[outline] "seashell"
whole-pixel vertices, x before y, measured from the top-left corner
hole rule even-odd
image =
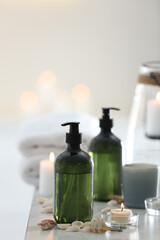
[[[107,227],[104,221],[98,218],[96,219],[98,220],[93,220],[91,223],[91,227],[90,225],[91,229],[91,232],[102,233],[106,232],[107,231],[106,227]]]
[[[57,224],[57,227],[62,230],[66,230],[67,228],[71,226],[71,224]]]
[[[91,227],[90,226],[86,226],[81,229],[79,230],[82,232],[91,232]]]
[[[99,233],[103,233],[107,231],[116,231],[121,232],[122,230],[116,228],[112,228],[108,227],[102,219],[97,218],[97,220],[93,220],[91,223],[91,232]]]
[[[45,220],[44,220],[37,224],[42,230],[48,230],[52,228],[56,225],[56,222],[53,220],[47,219]]]
[[[91,224],[91,222],[85,222],[84,224],[83,222],[83,227],[90,226]]]
[[[107,202],[106,206],[107,204],[108,207],[115,206],[119,203],[115,200],[110,200],[111,201]]]
[[[40,212],[46,214],[53,213],[53,207],[47,207],[45,208]]]
[[[72,226],[76,226],[81,227],[83,226],[83,222],[79,221],[74,221],[73,223],[72,221]]]
[[[106,212],[111,211],[111,208],[105,208],[101,210],[101,214],[102,213]]]
[[[37,201],[39,204],[44,204],[46,200],[46,198],[38,198]]]
[[[43,208],[48,207],[52,207],[53,205],[53,198],[52,198],[48,200],[42,205]]]
[[[80,227],[75,225],[71,225],[73,226],[69,226],[66,230],[68,232],[76,232],[80,231]]]

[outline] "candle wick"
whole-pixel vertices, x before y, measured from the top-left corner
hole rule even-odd
[[[121,205],[121,212],[122,212],[124,207],[123,202]]]

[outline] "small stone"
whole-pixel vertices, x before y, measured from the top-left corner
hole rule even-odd
[[[105,208],[101,210],[101,213],[107,212],[111,211],[111,208]]]
[[[67,228],[71,226],[71,224],[57,224],[57,227],[62,230],[66,230]]]
[[[38,198],[37,201],[39,204],[44,204],[46,200],[46,198]]]
[[[107,205],[108,207],[115,206],[119,203],[115,200],[109,200],[111,201],[107,202]]]
[[[47,207],[45,208],[40,212],[44,214],[49,214],[53,213],[53,207]]]
[[[74,221],[73,223],[72,221],[72,226],[76,226],[81,227],[83,226],[83,222],[79,221]]]
[[[77,225],[73,225],[69,227],[65,230],[68,232],[76,232],[80,231],[80,227],[76,226]]]
[[[86,226],[81,229],[79,230],[82,232],[90,232],[91,231],[91,227],[90,226]]]
[[[91,222],[85,222],[84,224],[83,222],[83,227],[90,226],[91,224]]]
[[[47,202],[46,200],[42,206],[43,208],[48,207],[52,207],[53,205],[53,198],[50,199],[47,200]]]

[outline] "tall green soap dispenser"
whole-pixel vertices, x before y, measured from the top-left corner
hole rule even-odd
[[[81,150],[80,146],[81,140],[81,135],[79,132],[79,122],[69,122],[61,125],[64,126],[70,125],[70,129],[69,133],[66,133],[66,140],[67,146],[66,150],[57,157],[54,167],[55,171],[54,204],[54,217],[57,223],[71,223],[76,220],[84,222],[92,220],[93,210],[93,161],[89,154]]]
[[[113,121],[110,117],[110,110],[120,110],[116,108],[103,108],[103,115],[100,121],[100,125],[101,131],[96,137],[92,139],[89,149],[89,153],[92,158],[94,162],[94,195],[93,193],[94,200],[101,201],[109,201],[109,195],[121,195],[122,173],[122,148],[121,141],[110,131],[113,125]]]

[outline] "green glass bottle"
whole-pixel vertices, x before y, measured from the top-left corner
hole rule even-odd
[[[79,132],[79,122],[69,122],[61,125],[63,126],[70,125],[70,132],[66,134],[66,138],[67,148],[64,152],[57,157],[54,167],[55,171],[54,204],[54,217],[57,223],[71,223],[77,220],[84,222],[91,221],[93,213],[93,161],[89,154],[81,150],[80,146],[81,140],[81,135]]]
[[[93,196],[94,200],[101,201],[109,201],[109,195],[121,195],[122,175],[122,150],[121,141],[110,131],[113,125],[113,121],[114,120],[110,119],[109,113],[111,109],[116,110],[120,110],[116,108],[103,108],[103,116],[100,120],[100,125],[101,131],[96,137],[92,139],[89,149],[89,153],[92,158],[94,162],[94,192]]]

